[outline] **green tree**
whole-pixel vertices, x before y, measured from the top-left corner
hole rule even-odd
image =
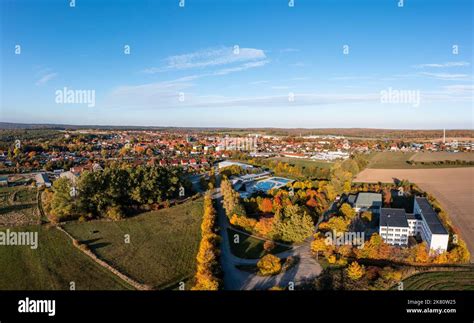
[[[54,182],[53,186],[53,190],[54,194],[51,200],[51,203],[49,207],[50,211],[50,217],[49,217],[52,222],[58,222],[73,219],[77,217],[76,206],[76,202],[71,194],[72,185],[68,179],[64,178],[60,178]]]
[[[274,229],[273,236],[281,240],[289,242],[301,242],[313,234],[314,230],[314,224],[310,216],[297,205],[286,205],[280,215],[275,217]]]

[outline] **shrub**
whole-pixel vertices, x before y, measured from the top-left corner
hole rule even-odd
[[[120,207],[118,206],[112,206],[107,208],[106,215],[107,217],[115,221],[122,219],[124,216]]]
[[[276,256],[269,254],[262,257],[257,264],[258,269],[259,267],[259,272],[261,275],[268,276],[278,274],[281,270],[282,269],[281,264],[281,259]]]
[[[359,280],[365,273],[365,269],[363,265],[362,266],[360,265],[356,262],[352,262],[348,267],[346,270],[347,275],[350,279],[355,280]]]
[[[274,242],[270,240],[266,240],[264,243],[263,248],[265,251],[266,252],[268,253],[275,248],[275,244]]]

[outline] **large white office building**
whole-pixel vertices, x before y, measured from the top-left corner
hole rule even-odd
[[[447,250],[449,238],[449,234],[446,229],[443,225],[439,218],[437,213],[431,206],[426,198],[422,197],[416,197],[414,203],[414,213],[420,215],[421,219],[418,220],[418,224],[419,230],[417,231],[421,236],[422,239],[427,242],[428,246],[430,250],[434,250],[439,252],[443,252]]]
[[[380,235],[387,244],[394,245],[404,246],[408,245],[409,231],[409,226],[406,214],[404,209],[382,208],[380,213],[379,232]]]
[[[414,200],[413,214],[406,213],[404,209],[385,208],[381,208],[379,223],[379,233],[385,242],[392,245],[406,246],[408,243],[408,237],[413,236],[420,235],[421,239],[427,243],[429,250],[439,253],[446,251],[448,247],[449,234],[441,222],[436,212],[431,206],[426,198],[417,196]]]

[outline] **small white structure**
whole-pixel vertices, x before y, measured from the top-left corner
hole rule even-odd
[[[329,151],[325,152],[320,152],[311,157],[311,159],[320,160],[335,160],[340,159],[344,160],[350,157],[350,154],[346,152],[336,151]]]
[[[36,184],[38,187],[42,186],[49,187],[47,188],[51,187],[51,183],[46,173],[39,173],[35,175]]]
[[[221,169],[226,167],[233,166],[235,165],[240,167],[244,169],[254,168],[253,167],[252,165],[251,165],[239,162],[227,161],[223,161],[218,163],[218,168]]]
[[[370,211],[375,214],[379,214],[382,204],[382,194],[378,193],[363,192],[359,192],[353,204],[353,207],[356,212]]]

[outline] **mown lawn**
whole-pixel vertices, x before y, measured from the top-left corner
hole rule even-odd
[[[237,232],[231,229],[228,229],[229,240],[231,251],[235,256],[246,259],[258,259],[265,255],[265,252],[263,247],[265,240],[260,239],[256,238],[243,234]],[[290,248],[276,244],[274,249],[271,252],[271,254],[275,254],[283,252],[289,250]],[[239,243],[234,243],[235,235],[238,235],[238,239]]]
[[[0,290],[69,290],[70,282],[74,282],[77,290],[110,290],[131,289],[131,287],[103,268],[98,265],[80,251],[73,246],[69,238],[64,234],[53,228],[47,229],[45,226],[34,226],[10,228],[10,231],[38,231],[38,249],[32,249],[28,246],[0,246]],[[7,227],[0,227],[0,231],[6,232]]]
[[[194,274],[196,265],[195,260],[200,240],[200,226],[202,221],[203,207],[203,199],[193,200],[174,207],[150,212],[128,219],[114,222],[102,221],[92,221],[83,223],[73,222],[64,225],[65,229],[80,241],[87,244],[93,252],[116,268],[138,281],[152,286],[156,288],[169,288],[181,280],[185,280]],[[130,237],[130,243],[125,243],[126,235]]]
[[[422,273],[410,277],[404,280],[404,290],[474,290],[474,271],[446,271]]]

